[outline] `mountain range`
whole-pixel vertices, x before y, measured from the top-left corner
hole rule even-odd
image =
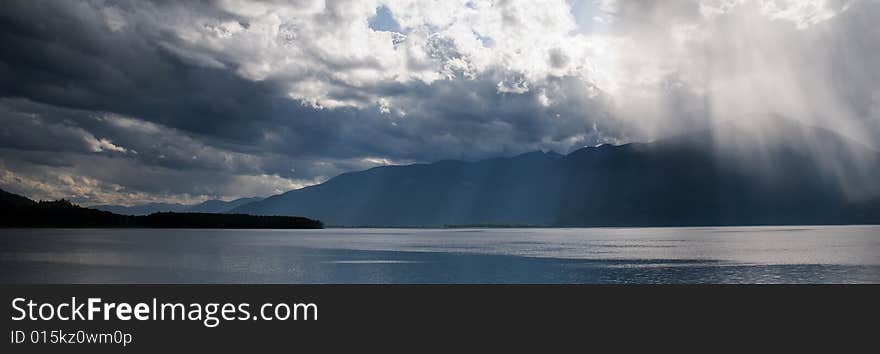
[[[301,215],[322,220],[331,226],[433,226],[466,225],[597,226],[663,226],[880,223],[880,153],[834,132],[785,120],[756,127],[734,123],[651,142],[587,147],[562,155],[552,152],[533,152],[506,158],[495,158],[469,162],[453,160],[403,166],[384,166],[358,172],[345,173],[322,183],[233,207],[229,212],[260,215]]]
[[[192,205],[173,203],[148,203],[129,206],[104,204],[91,206],[91,208],[126,215],[147,215],[160,212],[180,212],[203,213],[229,213],[232,209],[245,204],[262,200],[262,198],[255,197],[235,199],[231,201],[213,200],[209,200],[198,204]]]
[[[252,215],[191,212],[159,212],[148,215],[127,215],[89,208],[81,207],[63,199],[54,201],[35,201],[23,196],[0,190],[0,228],[13,227],[40,228],[44,227],[63,228],[232,228],[239,229],[244,228],[299,229],[304,228],[311,229],[324,227],[320,221],[296,216],[256,216]]]

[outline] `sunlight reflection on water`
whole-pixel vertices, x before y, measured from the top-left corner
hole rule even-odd
[[[173,283],[499,283],[647,283],[880,282],[880,226],[828,226],[784,227],[612,228],[516,229],[365,229],[271,230],[9,229],[0,231],[0,282]]]

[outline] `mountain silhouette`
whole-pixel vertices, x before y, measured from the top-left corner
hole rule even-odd
[[[180,212],[203,213],[229,213],[232,209],[245,204],[261,200],[263,198],[255,197],[249,198],[241,198],[230,201],[214,200],[210,200],[197,204],[193,205],[174,203],[148,203],[128,206],[103,204],[105,205],[93,205],[92,208],[115,213],[127,215],[147,215],[160,212]]]
[[[565,155],[548,152],[533,152],[507,158],[495,158],[471,162],[448,160],[434,163],[378,167],[363,171],[342,174],[321,184],[287,192],[234,208],[232,212],[265,215],[300,215],[320,219],[329,225],[344,226],[532,225],[537,226],[662,226],[880,223],[880,153],[836,133],[781,119],[758,127],[733,123],[652,142],[582,148]]]
[[[80,207],[64,199],[55,201],[34,201],[22,196],[0,190],[0,227],[62,227],[137,228],[141,227],[150,228],[269,228],[278,229],[323,228],[321,221],[301,217],[289,216],[259,216],[240,214],[225,214],[188,212],[184,213],[162,212],[139,216],[125,215],[89,208]]]

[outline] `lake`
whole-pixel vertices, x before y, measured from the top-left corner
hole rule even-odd
[[[880,283],[880,226],[783,226],[767,227],[491,229],[334,229],[312,230],[73,229],[0,229],[0,282],[5,283]]]

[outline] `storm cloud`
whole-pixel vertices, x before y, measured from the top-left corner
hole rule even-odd
[[[0,187],[38,198],[67,197],[86,204],[158,201],[183,202],[273,194],[320,182],[340,173],[379,165],[502,156],[537,150],[564,152],[595,144],[647,141],[728,120],[760,121],[769,116],[783,116],[840,132],[870,147],[880,147],[880,37],[873,26],[880,17],[880,2],[803,0],[799,1],[716,0],[655,2],[629,0],[525,1],[197,1],[90,1],[6,1],[0,19]]]

